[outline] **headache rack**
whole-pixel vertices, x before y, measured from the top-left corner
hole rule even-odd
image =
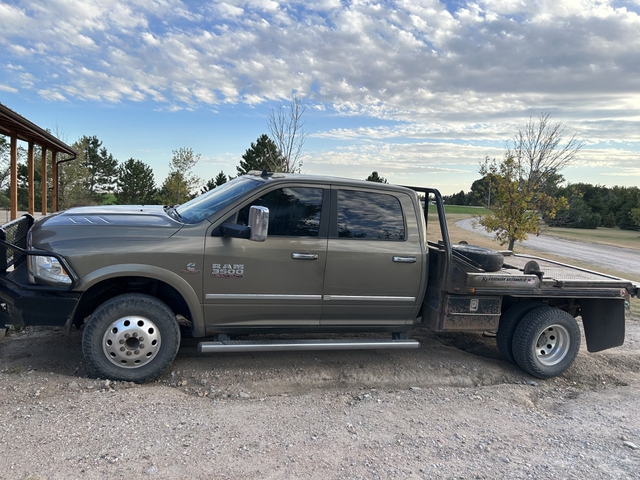
[[[26,214],[0,227],[0,274],[5,275],[16,267],[26,259],[26,255],[23,253],[27,248],[27,237],[29,229],[33,226],[34,219],[30,214]]]

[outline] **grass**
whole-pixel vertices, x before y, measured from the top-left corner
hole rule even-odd
[[[475,215],[480,215],[485,214],[488,210],[484,207],[473,206],[455,205],[444,205],[446,216],[453,214],[456,215],[460,214],[465,215],[468,217]],[[434,215],[437,211],[435,205],[429,205],[429,213]]]
[[[610,228],[600,227],[596,229],[577,229],[553,227],[546,227],[543,231],[544,234],[550,235],[570,240],[585,241],[596,243],[640,250],[640,231],[623,230],[616,228]]]
[[[487,209],[483,207],[470,206],[454,205],[445,205],[445,212],[447,215],[452,214],[463,214],[471,216],[474,215],[481,215],[487,212]]]

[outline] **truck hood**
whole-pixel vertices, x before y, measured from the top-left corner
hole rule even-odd
[[[40,249],[52,250],[61,244],[70,245],[82,241],[84,245],[111,242],[117,237],[118,242],[127,241],[140,241],[159,240],[170,237],[182,228],[183,224],[175,220],[165,212],[162,206],[98,206],[96,207],[82,207],[74,208],[42,218],[36,222],[31,231],[33,246]]]

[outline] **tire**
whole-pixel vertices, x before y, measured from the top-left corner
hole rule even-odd
[[[82,343],[83,354],[87,362],[99,377],[108,379],[143,383],[154,379],[167,369],[176,356],[180,343],[180,330],[174,314],[168,306],[156,298],[142,294],[125,294],[110,299],[97,308],[90,317],[84,328]]]
[[[552,378],[565,372],[574,362],[579,350],[581,337],[580,330],[576,321],[569,313],[550,307],[542,307],[532,311],[524,316],[514,332],[512,347],[515,360],[518,365],[529,374],[542,379]]]
[[[498,330],[496,336],[496,341],[498,349],[503,357],[512,363],[516,363],[513,354],[512,345],[514,333],[518,325],[523,317],[534,309],[544,307],[540,302],[532,301],[523,301],[515,304],[509,307],[505,313],[501,316]]]
[[[452,250],[462,256],[470,260],[484,270],[488,272],[500,271],[504,262],[504,258],[502,254],[495,250],[487,248],[464,244],[452,244]]]

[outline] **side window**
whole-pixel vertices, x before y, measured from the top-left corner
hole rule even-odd
[[[250,206],[257,205],[269,208],[269,220],[268,235],[278,236],[315,237],[319,236],[320,219],[322,207],[323,189],[319,188],[291,187],[286,187],[268,193],[242,208],[238,214],[237,223],[247,225]]]
[[[337,235],[341,238],[376,240],[386,240],[397,241],[405,239],[405,225],[401,206],[399,201],[395,196],[370,192],[366,192],[346,190],[338,190],[337,195]]]

